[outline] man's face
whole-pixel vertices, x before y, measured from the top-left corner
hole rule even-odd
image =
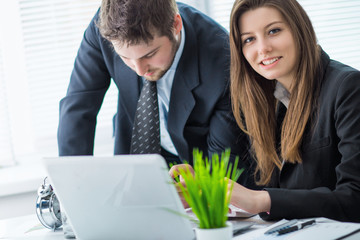
[[[156,81],[160,79],[172,65],[174,58],[180,42],[180,34],[174,36],[175,40],[170,42],[169,38],[164,36],[160,37],[155,36],[153,40],[147,44],[142,42],[142,43],[136,45],[132,45],[128,46],[127,44],[118,45],[116,41],[112,41],[112,43],[116,52],[121,58],[127,66],[128,66],[137,73],[137,75],[145,77],[148,81]]]

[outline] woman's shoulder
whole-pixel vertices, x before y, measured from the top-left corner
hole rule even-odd
[[[353,76],[351,75],[358,76],[360,73],[360,71],[350,66],[336,60],[330,59],[328,66],[326,70],[326,71],[330,73],[336,77],[340,77]]]
[[[333,59],[329,59],[328,63],[325,68],[324,71],[322,83],[322,88],[326,88],[327,92],[332,90],[338,92],[340,88],[352,89],[350,88],[360,89],[360,71],[350,66]]]

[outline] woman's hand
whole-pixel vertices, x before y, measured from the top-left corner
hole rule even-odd
[[[261,212],[270,212],[271,202],[270,196],[268,192],[264,190],[253,190],[246,188],[239,184],[230,180],[229,181],[229,190],[230,188],[232,183],[234,184],[231,198],[230,203],[231,204],[250,213],[257,214]]]
[[[194,176],[194,171],[191,165],[187,164],[181,164],[172,166],[169,171],[169,175],[174,179],[178,177],[179,175],[179,182],[176,183],[175,186],[180,197],[180,199],[184,207],[185,208],[189,208],[189,206],[187,202],[185,200],[183,196],[183,194],[179,186],[177,185],[182,184],[186,189],[186,185],[185,182],[183,178],[179,172],[179,169],[184,169],[184,170],[188,169]]]

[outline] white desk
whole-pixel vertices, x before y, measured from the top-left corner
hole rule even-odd
[[[53,232],[50,230],[43,227],[40,223],[36,215],[30,215],[2,220],[0,220],[0,240],[7,239],[21,239],[46,240],[44,239],[51,240],[64,239],[62,231]]]
[[[50,230],[43,227],[40,223],[35,214],[31,215],[20,217],[2,220],[0,220],[0,240],[16,240],[20,239],[25,240],[64,240],[63,232],[60,230],[54,232]],[[285,239],[282,237],[278,238],[274,237],[267,238],[265,235],[261,234],[260,239],[258,233],[273,223],[266,222],[262,220],[257,216],[251,218],[242,220],[240,221],[251,221],[255,223],[251,228],[240,235],[235,236],[233,239],[236,240],[268,239],[272,239],[276,240]],[[346,240],[356,240],[360,239],[360,232],[359,232],[346,238]],[[309,239],[333,239],[330,237],[321,238],[321,236],[316,236],[312,235]]]
[[[21,217],[13,218],[2,220],[0,220],[0,239],[3,240],[5,239],[10,240],[24,239],[29,240],[65,240],[62,230],[58,230],[54,232],[50,230],[43,227],[40,223],[35,214],[32,215],[29,215]],[[257,216],[251,218],[242,220],[243,221],[251,221],[256,223],[251,227],[255,229],[265,227],[271,224],[262,220]]]

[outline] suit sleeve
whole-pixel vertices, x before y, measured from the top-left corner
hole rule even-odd
[[[251,189],[258,189],[259,187],[255,184],[253,175],[254,171],[254,167],[249,156],[249,149],[250,147],[247,135],[239,128],[232,113],[228,86],[226,87],[223,95],[217,103],[210,122],[208,139],[207,140],[209,148],[209,156],[214,153],[221,153],[224,149],[231,148],[231,161],[233,162],[236,156],[239,157],[239,163],[238,168],[244,170],[237,182]]]
[[[336,94],[334,117],[334,123],[337,135],[340,140],[338,144],[338,150],[341,156],[340,163],[335,167],[336,177],[336,184],[334,189],[323,187],[308,190],[298,189],[291,190],[287,189],[276,189],[272,188],[266,189],[269,192],[271,200],[271,206],[270,215],[263,213],[260,215],[266,219],[295,218],[320,217],[325,217],[342,221],[347,221],[360,222],[360,129],[360,72],[353,71],[347,76],[345,76]]]
[[[74,68],[72,72],[68,89],[66,96],[60,102],[60,106],[58,134],[58,147],[60,156],[73,155],[89,155],[93,154],[93,150],[96,122],[96,118],[102,103],[105,94],[110,84],[110,76],[105,64],[102,52],[102,39],[95,24],[96,15],[86,30],[75,61]]]

